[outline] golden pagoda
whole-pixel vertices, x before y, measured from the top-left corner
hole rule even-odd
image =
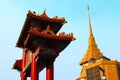
[[[89,34],[88,47],[84,56],[80,62],[79,64],[83,67],[82,68],[80,75],[76,80],[120,80],[120,62],[116,61],[117,60],[112,60],[104,56],[103,53],[102,54],[97,46],[92,30],[92,27],[90,19],[90,15],[89,6],[88,7],[88,14],[89,30]]]

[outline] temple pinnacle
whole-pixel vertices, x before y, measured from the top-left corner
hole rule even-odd
[[[88,9],[88,19],[89,27],[90,33],[89,31],[90,35],[93,34],[92,29],[92,27],[90,19],[90,10],[89,5],[87,9]]]

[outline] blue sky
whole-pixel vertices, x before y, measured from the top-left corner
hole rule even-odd
[[[46,12],[49,17],[57,16],[60,17],[65,17],[68,22],[64,25],[60,31],[61,32],[63,31],[67,33],[69,32],[73,32],[74,36],[78,39],[77,40],[72,42],[65,50],[61,52],[59,57],[56,59],[55,64],[55,80],[74,80],[79,76],[81,67],[78,64],[80,60],[81,60],[85,53],[87,48],[89,34],[88,19],[87,5],[91,6],[90,7],[90,10],[91,20],[93,31],[98,47],[103,54],[109,58],[114,59],[120,61],[120,32],[120,4],[119,6],[120,1],[118,0],[1,0],[0,3],[0,54],[0,78],[3,80],[17,80],[21,79],[19,73],[15,70],[11,69],[14,62],[22,57],[22,50],[18,48],[15,47],[17,41],[22,28],[27,14],[28,10],[35,11],[37,12],[35,13],[42,13],[46,7]],[[40,80],[45,80],[45,70],[43,70],[40,74]]]

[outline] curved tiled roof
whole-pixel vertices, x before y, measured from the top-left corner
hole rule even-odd
[[[27,36],[28,32],[29,31],[33,21],[33,23],[36,22],[35,24],[38,26],[38,25],[44,30],[46,27],[46,25],[50,25],[52,30],[53,28],[54,30],[55,35],[61,28],[63,25],[63,24],[67,22],[64,17],[60,18],[59,18],[56,16],[52,18],[49,18],[46,13],[45,11],[41,14],[36,14],[36,12],[32,12],[30,10],[27,14],[26,20],[25,21],[21,32],[18,40],[16,44],[16,48],[17,47],[23,48],[24,46],[24,41]]]
[[[50,39],[63,40],[70,40],[71,41],[76,39],[74,38],[72,33],[66,34],[63,32],[59,33],[59,35],[53,35],[45,33],[44,34],[44,30],[43,32],[36,31],[38,30],[30,29],[29,33],[32,34],[42,37],[49,38]]]
[[[27,17],[31,17],[42,20],[47,21],[58,22],[62,23],[66,23],[67,22],[64,17],[59,18],[56,16],[52,18],[49,18],[46,13],[45,11],[41,14],[37,14],[34,12],[29,11],[27,15]]]

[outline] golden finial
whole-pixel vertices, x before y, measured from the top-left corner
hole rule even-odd
[[[90,19],[90,11],[89,4],[87,8],[88,10],[88,19],[90,31],[90,34],[93,34],[92,29],[92,27]]]
[[[87,8],[89,10],[90,9],[89,6],[89,4]]]

